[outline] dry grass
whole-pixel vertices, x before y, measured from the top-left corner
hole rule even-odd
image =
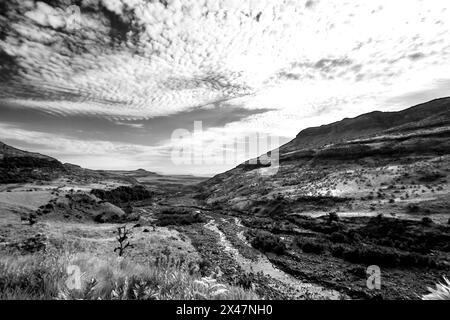
[[[444,283],[437,283],[436,285],[436,289],[430,288],[428,288],[428,289],[430,293],[422,297],[423,300],[450,300],[450,282],[445,276],[444,278]]]
[[[147,265],[137,264],[130,260],[111,256],[96,256],[85,253],[78,253],[69,255],[54,253],[49,253],[24,256],[13,255],[0,257],[0,299],[103,299],[140,299],[163,300],[230,299],[257,299],[256,294],[238,287],[222,284],[212,275],[208,277],[201,277],[198,266],[193,263],[185,263],[169,256],[161,256],[155,264]],[[81,287],[71,290],[66,284],[69,278],[67,271],[67,266],[77,266],[81,272]]]

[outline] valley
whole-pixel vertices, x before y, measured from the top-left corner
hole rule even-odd
[[[191,176],[166,176],[141,169],[133,171],[95,171],[61,163],[51,158],[45,158],[45,164],[33,158],[43,158],[4,145],[0,166],[0,265],[3,287],[2,298],[75,298],[214,299],[419,299],[444,276],[450,276],[450,146],[449,133],[450,97],[392,114],[375,113],[321,127],[306,130],[280,149],[280,165],[275,175],[264,175],[267,167],[247,162],[210,179]],[[82,291],[69,292],[63,288],[68,276],[63,270],[69,265],[78,265],[83,271]],[[377,265],[381,271],[381,289],[372,289],[367,286],[367,266]],[[123,257],[117,257],[117,228],[123,226],[129,231],[128,246]],[[51,279],[28,276],[51,269]],[[42,281],[50,281],[52,290],[40,291]],[[123,289],[135,286],[139,294]],[[24,290],[23,283],[33,283]],[[28,160],[10,162],[21,157]]]

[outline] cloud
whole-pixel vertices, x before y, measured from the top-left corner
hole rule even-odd
[[[156,167],[163,161],[167,161],[167,151],[165,147],[135,145],[99,140],[94,140],[86,141],[63,136],[57,136],[50,134],[36,131],[20,129],[15,126],[0,124],[0,134],[3,142],[12,144],[16,147],[52,156],[63,162],[74,162],[87,168],[102,169],[138,168],[141,164],[141,167]]]

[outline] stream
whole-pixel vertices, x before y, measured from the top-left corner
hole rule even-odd
[[[306,297],[314,299],[340,299],[342,295],[338,291],[326,289],[320,286],[303,282],[279,269],[273,265],[265,255],[260,254],[257,260],[250,260],[241,255],[238,250],[230,242],[222,231],[218,227],[214,219],[211,219],[205,226],[205,228],[218,234],[220,244],[224,249],[236,262],[245,272],[252,273],[258,273],[260,272],[274,280],[269,285],[276,289],[284,291],[282,293],[290,292],[293,300],[303,299]],[[250,246],[250,245],[245,238],[244,231],[240,231],[237,235],[246,245]],[[243,227],[239,219],[235,217],[235,222],[238,227]]]

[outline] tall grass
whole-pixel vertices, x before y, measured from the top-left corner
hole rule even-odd
[[[445,276],[444,278],[444,283],[437,283],[436,285],[436,289],[430,288],[428,288],[428,289],[430,293],[422,297],[423,300],[450,300],[450,282]]]
[[[63,279],[65,275],[65,271],[63,267],[55,256],[31,255],[26,256],[14,255],[9,256],[4,256],[0,258],[0,299],[31,299],[36,300],[47,299],[51,299],[57,296],[59,291],[59,280]]]
[[[209,277],[201,277],[198,271],[198,266],[190,264],[184,264],[174,259],[161,258],[157,264],[147,266],[134,263],[128,259],[113,257],[98,257],[84,253],[71,255],[39,254],[22,257],[18,256],[0,257],[0,299],[124,299],[169,300],[226,299],[224,300],[245,299],[249,300],[258,298],[253,292],[236,287],[220,283],[213,275]],[[69,265],[77,266],[81,272],[81,287],[76,289],[70,289],[66,284],[68,277],[66,270]]]

